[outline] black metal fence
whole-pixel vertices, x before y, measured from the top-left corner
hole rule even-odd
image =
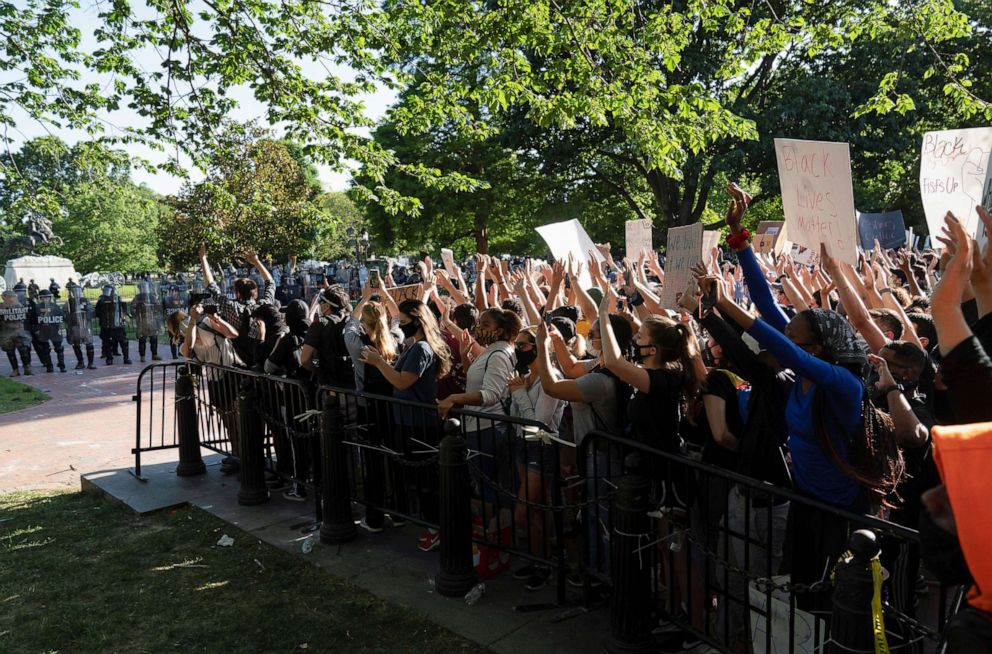
[[[502,570],[512,555],[555,569],[557,605],[565,605],[567,561],[581,562],[586,607],[610,597],[612,632],[606,646],[609,651],[650,651],[664,630],[683,629],[723,652],[874,651],[875,629],[871,603],[876,585],[890,651],[939,651],[944,623],[960,602],[962,590],[935,587],[923,596],[916,588],[919,567],[918,532],[896,524],[838,509],[792,491],[601,431],[587,435],[577,450],[539,423],[509,416],[457,410],[443,423],[435,406],[213,365],[164,363],[145,367],[138,379],[135,473],[140,478],[142,452],[180,448],[179,475],[201,472],[200,446],[228,456],[240,466],[239,502],[252,505],[270,499],[265,475],[285,480],[311,500],[324,542],[346,542],[356,533],[352,502],[364,506],[364,520],[375,530],[387,516],[449,533],[442,544],[475,542],[475,568],[485,574]],[[475,577],[469,572],[448,575],[449,588],[461,589]],[[884,583],[872,577],[873,566],[890,571]],[[825,557],[812,576],[809,563],[812,554]],[[465,559],[442,551],[442,574],[449,561]],[[564,462],[578,463],[578,473],[568,478]],[[848,561],[833,565],[848,546],[854,550]],[[458,508],[470,497],[471,511]]]
[[[875,652],[875,629],[870,605],[875,581],[869,573],[875,556],[884,577],[878,592],[888,649],[931,653],[941,648],[943,626],[960,601],[961,589],[937,587],[922,597],[916,589],[919,573],[919,533],[901,525],[845,511],[806,496],[677,454],[602,432],[592,432],[580,443],[579,459],[588,499],[584,513],[586,578],[613,586],[613,641],[627,647],[651,643],[652,632],[674,624],[723,652],[789,652],[846,651]],[[848,549],[848,563],[834,565]]]

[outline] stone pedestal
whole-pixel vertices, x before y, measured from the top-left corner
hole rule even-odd
[[[70,277],[78,283],[80,277],[76,272],[71,260],[56,256],[23,256],[18,258],[7,261],[4,273],[4,279],[8,289],[13,287],[19,279],[23,279],[26,285],[33,278],[40,288],[48,288],[52,277],[64,289]]]

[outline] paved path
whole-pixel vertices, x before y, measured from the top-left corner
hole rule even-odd
[[[97,370],[74,371],[75,357],[67,347],[67,373],[45,373],[32,352],[33,375],[16,378],[50,395],[48,402],[22,410],[0,415],[0,493],[16,490],[64,487],[79,487],[81,473],[133,466],[133,458],[130,453],[135,437],[135,408],[132,399],[138,374],[145,365],[138,362],[136,343],[132,342],[130,350],[134,355],[132,366],[123,365],[119,356],[112,367],[97,361]],[[9,376],[11,367],[5,356],[0,356],[0,375]]]

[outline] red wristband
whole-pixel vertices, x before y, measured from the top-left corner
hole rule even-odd
[[[727,234],[726,241],[727,245],[736,250],[742,249],[747,243],[750,237],[750,233],[747,229],[743,229],[739,234]]]

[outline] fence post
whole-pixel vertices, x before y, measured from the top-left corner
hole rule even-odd
[[[322,518],[320,530],[320,541],[326,544],[337,544],[352,540],[356,534],[356,527],[352,517],[347,459],[348,454],[342,442],[344,438],[344,417],[337,393],[330,391],[325,394],[323,412],[321,420],[321,446],[322,454],[321,466]]]
[[[605,644],[605,651],[614,654],[646,653],[652,650],[650,611],[652,606],[651,587],[655,545],[644,547],[650,543],[652,531],[648,515],[649,505],[650,479],[642,474],[642,460],[640,455],[633,453],[626,456],[624,466],[627,473],[618,480],[613,533],[611,539],[613,590],[611,601],[611,633]]]
[[[206,473],[206,468],[201,456],[194,379],[187,366],[178,367],[175,385],[175,406],[178,434],[179,456],[179,462],[176,469],[177,476],[183,477],[200,475]]]
[[[851,534],[848,543],[851,558],[840,562],[835,566],[834,586],[832,597],[832,612],[828,653],[842,653],[852,651],[876,651],[875,640],[877,636],[873,623],[872,601],[874,589],[872,569],[872,560],[880,553],[880,546],[873,531],[862,529]],[[884,621],[879,624],[881,637],[884,638]]]
[[[251,380],[244,380],[238,397],[239,407],[240,467],[240,486],[238,494],[238,503],[242,505],[258,505],[269,501],[270,495],[265,481],[264,458],[264,424],[256,408],[258,404],[258,395]]]
[[[475,586],[477,579],[473,564],[472,537],[471,493],[467,458],[467,444],[460,432],[460,423],[456,420],[448,420],[445,424],[445,437],[441,440],[439,456],[440,484],[440,569],[435,578],[435,588],[439,594],[450,597],[462,597]]]

